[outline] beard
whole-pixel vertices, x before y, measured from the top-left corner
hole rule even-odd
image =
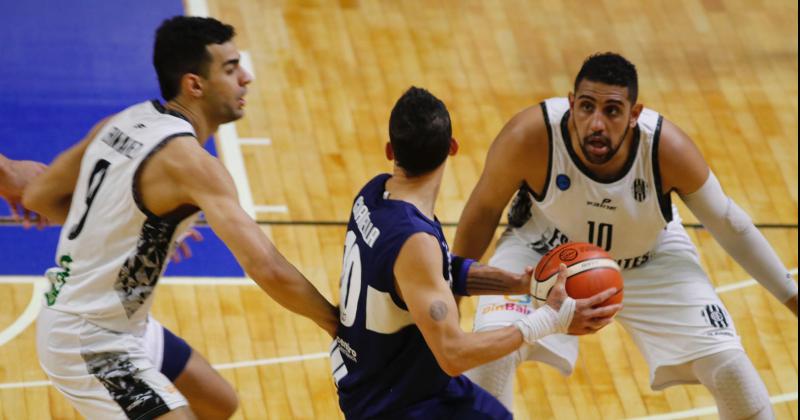
[[[584,156],[590,163],[597,165],[604,164],[608,162],[614,157],[621,147],[628,132],[629,126],[626,126],[625,132],[622,134],[616,147],[614,147],[611,139],[607,136],[596,134],[592,134],[583,138],[580,145]],[[605,153],[599,154],[596,152],[596,148],[599,148],[603,146],[606,150]]]

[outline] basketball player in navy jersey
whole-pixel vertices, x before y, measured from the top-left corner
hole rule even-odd
[[[46,166],[40,162],[21,160],[12,160],[0,154],[0,196],[6,200],[12,213],[12,218],[16,220],[21,219],[25,228],[29,228],[32,221],[36,221],[39,227],[43,227],[45,220],[32,213],[26,208],[22,207],[22,197],[25,186],[34,178],[40,174],[45,170]]]
[[[694,143],[674,124],[637,102],[638,81],[635,67],[619,54],[607,53],[588,57],[574,81],[574,91],[566,98],[552,98],[518,113],[505,126],[492,144],[481,176],[464,209],[457,229],[454,252],[467,257],[480,258],[489,244],[506,203],[517,193],[509,215],[510,228],[501,236],[490,264],[513,271],[536,262],[548,249],[568,241],[589,241],[606,249],[622,266],[625,285],[624,309],[616,316],[645,356],[650,368],[651,386],[657,390],[676,384],[701,382],[713,394],[722,419],[773,417],[766,386],[745,354],[729,315],[700,265],[697,253],[669,199],[674,191],[733,258],[796,315],[797,311],[797,286],[772,248],[746,215],[724,192]],[[517,364],[525,360],[541,360],[569,374],[577,358],[577,339],[555,334],[467,374],[470,378],[500,398],[507,407],[512,407],[512,381]],[[503,297],[482,297],[478,306],[474,330],[486,331],[512,324],[531,307],[515,298],[509,307]]]
[[[424,89],[412,87],[396,103],[390,117],[390,141],[386,146],[386,157],[394,161],[394,173],[379,175],[365,185],[354,201],[346,235],[340,297],[340,325],[331,349],[333,376],[338,388],[340,406],[347,418],[497,419],[510,418],[510,413],[493,397],[460,374],[466,370],[510,353],[525,343],[531,343],[553,332],[588,333],[607,325],[620,305],[594,308],[617,291],[612,288],[587,299],[575,301],[565,295],[563,271],[546,305],[522,318],[515,325],[485,333],[465,333],[460,329],[454,294],[527,293],[530,286],[530,272],[518,275],[451,256],[439,222],[434,215],[434,207],[448,155],[455,154],[458,146],[451,134],[450,117],[444,104]]]
[[[82,141],[57,157],[51,166],[24,190],[23,205],[63,225],[54,268],[46,273],[51,285],[37,323],[37,351],[41,365],[54,384],[84,416],[90,419],[134,418],[139,419],[164,418],[177,419],[231,417],[238,404],[234,389],[192,348],[148,316],[156,285],[177,240],[202,210],[209,225],[234,254],[248,275],[281,305],[316,322],[333,336],[337,325],[337,310],[280,254],[260,228],[240,207],[233,181],[218,159],[207,153],[201,146],[220,125],[243,117],[249,74],[240,65],[232,27],[210,18],[180,16],[165,21],[156,32],[154,62],[165,104],[155,100],[139,103],[99,122]]]

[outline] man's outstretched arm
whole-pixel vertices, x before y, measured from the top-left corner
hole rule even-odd
[[[234,183],[230,175],[220,162],[198,146],[194,137],[175,140],[161,152],[170,154],[161,156],[160,162],[172,162],[166,172],[186,197],[186,202],[198,206],[204,213],[209,225],[232,252],[246,273],[265,291],[280,304],[291,311],[311,319],[333,336],[338,325],[338,310],[289,262],[281,255],[258,225],[246,213],[240,206]]]
[[[798,286],[770,244],[753,223],[749,216],[733,201],[725,193],[700,152],[688,136],[673,124],[665,120],[662,127],[662,140],[659,145],[659,160],[665,184],[665,191],[675,190],[691,211],[729,255],[772,294],[797,316],[798,304]]]

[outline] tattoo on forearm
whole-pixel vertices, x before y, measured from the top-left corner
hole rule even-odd
[[[429,310],[430,317],[435,321],[439,321],[445,318],[447,314],[448,310],[447,305],[443,301],[437,300],[432,303]]]
[[[494,269],[481,267],[481,272],[471,273],[467,280],[467,289],[470,293],[477,294],[496,292],[504,294],[517,290],[520,286],[520,278],[514,274]]]

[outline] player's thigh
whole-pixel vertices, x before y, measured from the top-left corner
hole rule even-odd
[[[238,408],[238,399],[233,388],[199,353],[195,351],[182,339],[151,317],[148,321],[145,339],[150,357],[159,367],[160,371],[172,381],[181,393],[185,396],[196,415],[202,418],[227,418]]]
[[[54,386],[87,418],[152,418],[187,405],[186,400],[167,378],[155,368],[145,352],[141,338],[128,334],[109,331],[88,322],[79,317],[44,309],[37,324],[37,349],[42,367],[53,382]]]
[[[197,417],[193,413],[188,407],[181,407],[160,416],[156,417],[157,419],[162,420],[195,420]]]
[[[713,286],[694,255],[688,252],[663,252],[656,254],[653,260],[641,267],[623,272],[625,290],[623,310],[617,315],[617,319],[630,334],[649,364],[654,387],[663,387],[673,383],[695,382],[694,377],[686,377],[686,370],[670,372],[668,367],[681,365],[689,361],[728,349],[741,349],[741,344],[731,317],[716,293]]]
[[[474,331],[486,331],[511,325],[517,320],[532,313],[534,309],[531,296],[526,295],[488,295],[479,297],[474,322]],[[534,360],[546,363],[556,368],[565,374],[571,373],[574,368],[578,352],[577,337],[557,334],[546,337],[541,340],[534,346],[524,345],[521,351],[524,360]],[[527,266],[535,266],[541,258],[540,254],[528,247],[526,243],[510,232],[505,232],[498,242],[495,252],[489,261],[489,265],[513,272],[522,273]]]
[[[193,350],[186,366],[174,382],[183,395],[187,398],[192,408],[198,415],[205,413],[213,417],[226,417],[232,415],[238,407],[238,398],[234,389],[208,362],[201,354]]]

